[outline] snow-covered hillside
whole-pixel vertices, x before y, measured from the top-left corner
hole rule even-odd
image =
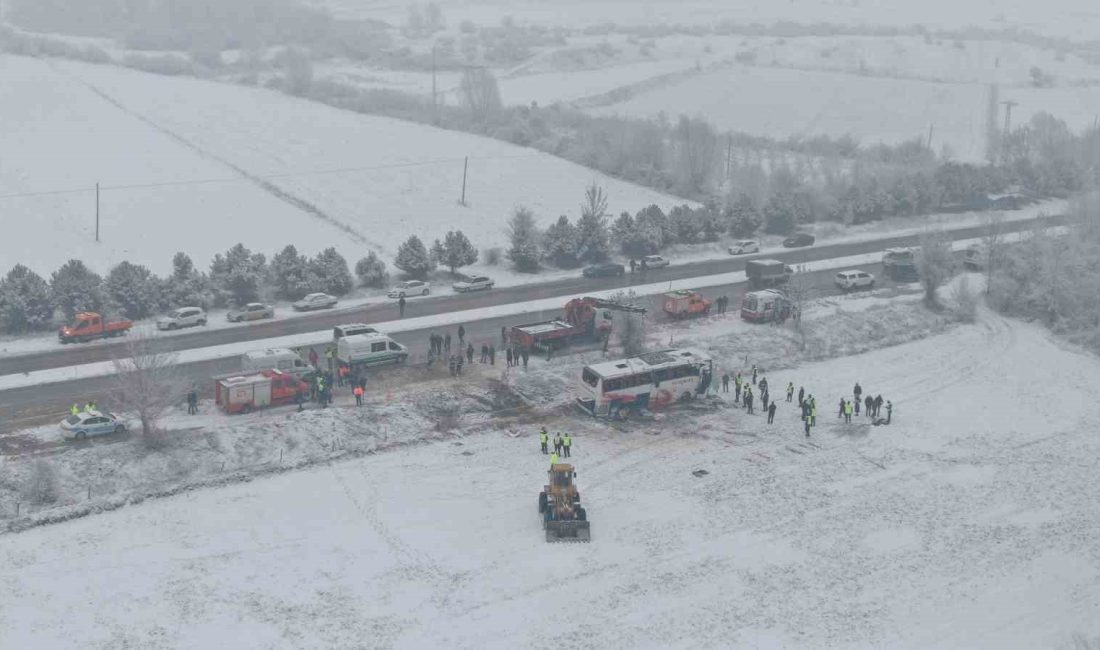
[[[80,257],[100,271],[122,259],[147,264],[160,273],[169,269],[172,253],[185,249],[200,266],[238,241],[270,255],[290,242],[309,253],[333,244],[352,261],[373,249],[392,257],[399,243],[413,233],[430,240],[458,227],[482,248],[504,243],[504,223],[516,205],[528,206],[545,225],[563,214],[576,215],[586,184],[596,181],[606,187],[612,211],[637,210],[654,202],[666,208],[676,202],[671,197],[612,179],[555,157],[497,141],[390,119],[354,114],[268,91],[192,79],[159,76],[112,67],[4,56],[0,60],[0,83],[20,91],[5,94],[0,135],[0,213],[5,223],[20,223],[20,235],[0,241],[0,267],[22,262],[40,272],[49,272],[71,257]],[[94,245],[94,192],[41,196],[5,196],[91,187],[98,181],[105,186],[144,186],[104,190],[101,195],[102,243]],[[466,207],[461,206],[464,157],[469,157]]]
[[[1097,418],[1091,405],[1100,386],[1100,365],[1094,357],[1067,350],[1037,328],[983,313],[978,324],[898,347],[767,373],[776,394],[789,380],[819,396],[819,422],[811,438],[805,438],[791,404],[781,402],[775,425],[731,406],[726,394],[710,405],[672,411],[656,422],[613,427],[558,409],[475,426],[428,444],[409,445],[391,404],[385,424],[372,420],[368,406],[356,433],[341,422],[339,435],[386,437],[397,445],[380,454],[154,502],[5,537],[0,550],[0,622],[12,647],[64,645],[77,638],[86,646],[185,647],[691,647],[999,648],[1058,647],[1077,633],[1100,636],[1100,544]],[[547,458],[538,452],[535,431],[541,425],[573,432],[579,485],[594,524],[589,545],[546,545],[535,508]],[[849,426],[836,419],[834,403],[857,382],[895,403],[892,425],[873,427],[861,415]],[[293,418],[272,420],[271,452],[297,438],[328,440],[327,426],[307,417],[308,429],[292,435]],[[715,329],[695,342],[710,340],[721,357],[738,342]],[[206,440],[237,454],[229,438]],[[410,417],[408,427],[431,426]]]

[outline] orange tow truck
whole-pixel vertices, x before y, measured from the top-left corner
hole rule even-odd
[[[672,319],[679,319],[697,317],[707,315],[714,301],[702,297],[696,290],[676,290],[663,293],[663,311]]]
[[[109,321],[105,320],[100,314],[93,312],[82,312],[75,315],[73,324],[62,326],[58,331],[59,341],[63,344],[78,342],[86,342],[96,339],[120,336],[129,332],[133,324],[131,320]]]

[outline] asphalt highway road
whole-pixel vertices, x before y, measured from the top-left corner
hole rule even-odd
[[[592,291],[629,287],[633,284],[685,279],[744,270],[746,260],[762,257],[755,255],[696,262],[649,271],[644,279],[638,274],[633,277],[628,274],[620,278],[582,278],[578,269],[577,277],[545,283],[495,289],[483,292],[408,299],[405,316],[410,318],[571,294],[579,296]],[[196,329],[191,332],[151,340],[155,351],[176,351],[316,331],[351,322],[374,323],[398,318],[398,307],[394,302],[352,308],[329,310],[290,319],[263,321],[215,330]],[[20,373],[110,360],[125,353],[125,341],[105,343],[58,345],[58,349],[23,355],[0,357],[0,375]],[[807,262],[882,251],[884,248],[916,245],[919,237],[915,235],[885,237],[871,241],[816,246],[789,250],[767,256],[782,260],[791,265]],[[983,236],[987,230],[983,225],[951,231],[952,239],[965,239]],[[1004,223],[1004,233],[1031,229],[1036,220]],[[1043,222],[1050,224],[1062,223],[1062,217],[1046,217]],[[509,320],[514,324],[521,320],[516,317]]]
[[[0,391],[0,455],[24,452],[25,442],[9,433],[17,429],[60,421],[72,403],[93,399],[102,406],[110,408],[112,402],[113,378],[103,377]],[[555,309],[465,323],[467,341],[473,343],[479,357],[481,344],[494,343],[498,348],[497,363],[504,363],[504,353],[501,347],[501,328],[525,322],[534,322],[560,317],[561,309]],[[179,365],[183,377],[198,387],[203,397],[211,397],[213,392],[211,377],[240,370],[240,358],[232,357]],[[434,331],[443,335],[445,328],[427,329],[395,333],[394,339],[409,347],[411,355],[409,365],[425,364],[429,335]],[[722,295],[730,296],[731,304],[726,318],[738,318],[740,296],[747,288],[745,281],[700,290],[705,296],[712,299]],[[832,284],[835,269],[807,273],[814,297],[840,293]],[[659,295],[639,298],[639,304],[648,310],[647,318],[660,322],[668,319],[663,313]],[[888,287],[896,284],[882,277],[881,264],[859,266],[876,275],[876,287]],[[383,367],[371,370],[371,374],[392,373],[393,368]],[[644,281],[638,277],[636,283],[651,282],[661,273],[650,273]],[[328,341],[318,341],[317,352],[321,355],[321,347]],[[451,334],[457,341],[456,326],[451,328]],[[536,356],[530,363],[537,364],[542,361]],[[333,322],[343,322],[349,319],[344,317]]]

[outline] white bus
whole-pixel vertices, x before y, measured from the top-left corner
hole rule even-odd
[[[687,401],[706,392],[712,380],[713,364],[710,356],[693,349],[671,349],[645,354],[639,357],[584,366],[582,370],[576,400],[579,407],[596,417],[624,418],[630,410],[636,411],[654,406],[662,406],[678,400]]]

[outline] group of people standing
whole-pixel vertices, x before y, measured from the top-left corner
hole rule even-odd
[[[751,378],[744,378],[740,370],[732,378],[734,386],[734,403],[745,409],[748,414],[755,414],[754,406],[756,401],[756,394],[753,387],[759,392],[762,409],[768,416],[768,423],[772,425],[777,409],[776,402],[770,396],[768,380],[760,375],[760,370],[754,363],[751,370]],[[721,378],[722,391],[728,394],[731,377],[729,373],[724,373]],[[793,385],[788,385],[788,402],[793,390]]]
[[[573,444],[573,440],[571,434],[567,433],[563,435],[560,431],[555,434],[552,440],[553,448],[553,452],[549,451],[548,447],[551,442],[550,436],[545,426],[540,428],[539,437],[541,453],[550,455],[550,464],[553,465],[558,463],[562,457],[567,458],[571,457],[571,449]]]
[[[863,389],[857,381],[853,389],[853,398],[849,400],[842,397],[840,400],[838,417],[843,417],[846,423],[850,423],[852,414],[859,416],[862,404],[865,417],[871,417],[874,424],[890,424],[892,420],[892,403],[888,400],[884,401],[880,394],[873,397],[869,394],[863,397]],[[885,403],[887,416],[883,421],[879,415]]]
[[[728,296],[722,295],[715,299],[714,305],[716,309],[716,313],[721,314],[726,313],[727,309],[728,311],[729,300]]]

